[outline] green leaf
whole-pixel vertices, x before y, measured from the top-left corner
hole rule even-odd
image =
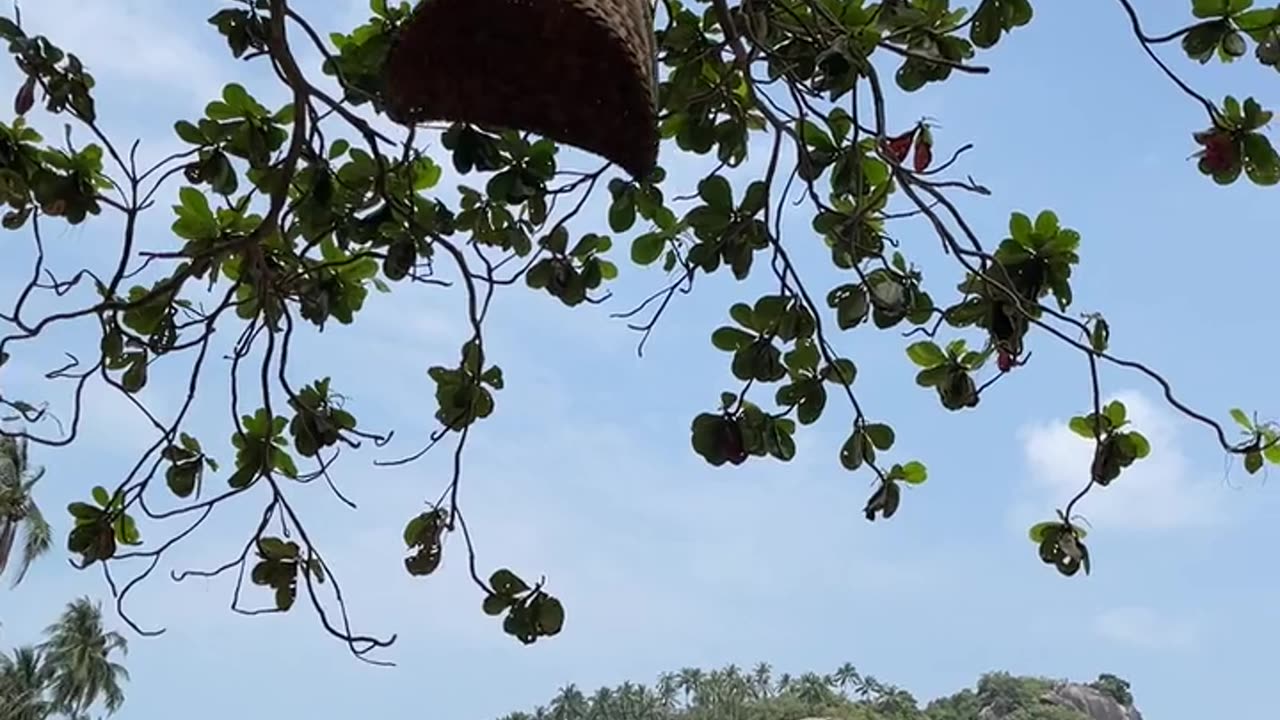
[[[865,434],[860,430],[854,430],[846,440],[840,451],[840,460],[843,467],[849,471],[857,470],[865,462],[868,446],[868,441]]]
[[[739,211],[744,215],[751,216],[756,214],[765,208],[768,195],[768,187],[763,181],[754,181],[748,187],[746,191]]]
[[[857,374],[857,369],[854,363],[848,359],[840,358],[834,361],[825,371],[825,376],[828,381],[841,385],[850,385],[855,381]]]
[[[646,233],[635,238],[631,247],[631,258],[634,263],[644,266],[651,264],[661,255],[666,244],[666,237],[660,233]]]
[[[608,217],[610,228],[615,232],[620,233],[628,231],[634,226],[636,219],[636,207],[634,194],[625,191],[614,199],[610,206]]]
[[[701,181],[698,186],[698,194],[708,206],[715,210],[726,212],[733,210],[732,190],[728,180],[719,174],[709,176]]]
[[[813,149],[830,153],[838,150],[830,137],[822,129],[812,122],[805,120],[799,123],[801,136],[806,144]]]
[[[867,424],[864,429],[865,434],[875,448],[882,451],[887,451],[892,447],[895,441],[895,432],[890,426],[883,424]]]
[[[1030,528],[1029,532],[1029,536],[1032,541],[1037,544],[1043,543],[1048,539],[1050,535],[1062,531],[1064,525],[1058,521],[1050,521],[1038,523]]]
[[[0,37],[11,40],[25,37],[25,34],[18,25],[8,18],[0,17]]]
[[[111,498],[110,494],[103,486],[95,486],[92,491],[92,497],[99,506],[105,508],[109,506]]]
[[[198,475],[201,465],[197,462],[170,465],[166,472],[166,483],[175,496],[182,498],[188,498],[194,493]]]
[[[121,377],[121,387],[127,392],[132,394],[138,392],[146,385],[147,379],[147,362],[145,356],[141,355],[135,355],[133,360]]]
[[[712,343],[717,349],[728,352],[735,352],[749,345],[755,340],[755,336],[738,328],[723,326],[714,331],[712,335]]]
[[[754,313],[750,306],[743,303],[735,303],[730,309],[729,313],[731,318],[736,322],[743,327],[754,330],[759,330],[760,328],[756,321]]]
[[[259,475],[259,468],[253,465],[246,464],[241,466],[237,467],[236,471],[228,480],[229,487],[236,489],[242,489],[249,486]]]
[[[928,476],[926,466],[917,461],[911,461],[901,467],[901,479],[911,485],[918,485],[926,482]]]
[[[514,597],[526,592],[530,589],[525,582],[508,569],[499,569],[492,574],[489,582],[495,593],[508,597]]]
[[[983,0],[973,13],[973,21],[970,27],[970,39],[977,47],[985,49],[995,45],[1002,33],[1027,24],[1032,19],[1032,8],[1028,0]]]
[[[510,598],[501,595],[491,594],[484,599],[483,606],[483,610],[487,616],[496,616],[502,614],[511,604]]]
[[[943,350],[933,342],[927,341],[920,341],[909,346],[906,351],[909,358],[917,365],[924,368],[932,368],[947,363],[947,357]]]
[[[1184,35],[1181,43],[1184,53],[1190,58],[1202,63],[1207,63],[1213,56],[1214,52],[1230,29],[1230,24],[1220,21],[1208,21],[1196,25]]]
[[[1198,18],[1229,17],[1231,14],[1231,5],[1229,0],[1192,0],[1192,11],[1194,16]]]
[[[1132,431],[1126,434],[1133,450],[1135,459],[1142,459],[1148,457],[1151,451],[1151,447],[1149,442],[1145,436],[1136,431]]]
[[[202,145],[206,143],[206,139],[203,134],[196,125],[188,121],[178,121],[175,125],[175,133],[185,142],[195,145]]]
[[[1038,215],[1035,222],[1034,229],[1036,234],[1044,238],[1049,238],[1055,236],[1058,232],[1060,228],[1059,221],[1055,213],[1049,210],[1045,210]]]
[[[1250,474],[1256,474],[1263,466],[1264,459],[1262,453],[1256,450],[1248,452],[1245,456],[1244,463],[1245,470]]]
[[[81,502],[73,502],[68,505],[68,512],[79,521],[95,521],[103,515],[103,509]]]
[[[1255,429],[1253,424],[1244,411],[1238,408],[1233,408],[1230,412],[1231,416],[1236,423],[1241,426],[1244,430],[1252,432]]]
[[[1027,244],[1031,236],[1034,231],[1032,223],[1028,216],[1020,212],[1015,212],[1010,215],[1009,228],[1011,238],[1021,244]]]
[[[1088,418],[1081,416],[1075,416],[1069,422],[1069,429],[1076,434],[1083,438],[1090,440],[1096,439],[1095,436],[1093,424]]]
[[[563,627],[565,616],[564,608],[558,599],[547,596],[538,605],[538,625],[543,634],[549,636],[558,634]]]
[[[1266,136],[1255,132],[1244,135],[1242,142],[1245,172],[1252,182],[1261,186],[1271,186],[1280,183],[1280,157]]]
[[[925,369],[919,372],[916,377],[916,383],[922,387],[937,387],[942,385],[947,382],[950,376],[951,372],[950,368],[944,365],[934,367]]]
[[[1127,410],[1124,404],[1118,400],[1114,400],[1106,405],[1103,410],[1104,414],[1110,422],[1113,428],[1119,428],[1125,424],[1127,416]]]

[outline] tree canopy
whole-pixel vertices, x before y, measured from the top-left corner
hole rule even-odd
[[[1069,426],[1095,449],[1077,495],[1029,530],[1031,552],[1066,576],[1089,572],[1092,552],[1080,519],[1091,493],[1103,492],[1152,449],[1121,401],[1107,402],[1099,367],[1121,367],[1157,383],[1170,407],[1199,425],[1251,474],[1280,461],[1280,428],[1258,407],[1205,412],[1188,406],[1154,367],[1110,351],[1110,327],[1091,299],[1077,302],[1071,275],[1087,252],[1087,242],[1050,208],[1009,208],[1007,233],[982,238],[966,221],[960,199],[991,194],[963,170],[974,149],[929,121],[896,118],[894,102],[957,76],[989,73],[982,57],[997,44],[1016,50],[1020,29],[1035,21],[1032,0],[976,0],[963,9],[946,0],[660,0],[653,8],[659,82],[656,99],[662,166],[641,178],[529,132],[459,123],[403,127],[387,119],[384,61],[414,10],[409,4],[372,0],[367,23],[326,37],[286,0],[230,0],[207,21],[236,58],[265,69],[291,101],[274,108],[234,77],[197,117],[174,118],[173,131],[185,148],[147,168],[138,164],[138,142],[109,137],[100,124],[93,71],[48,28],[25,27],[18,15],[0,19],[0,33],[23,76],[11,122],[0,124],[0,186],[6,230],[30,239],[34,266],[1,315],[0,364],[36,363],[42,342],[70,326],[96,337],[93,356],[72,355],[40,373],[72,399],[57,407],[48,388],[4,388],[0,401],[15,419],[4,436],[54,449],[75,442],[89,386],[110,387],[144,411],[156,435],[127,476],[90,488],[67,509],[76,524],[64,540],[78,567],[142,564],[136,577],[110,584],[122,616],[141,633],[124,600],[170,550],[231,502],[257,503],[256,531],[227,541],[228,563],[174,577],[240,574],[232,607],[246,613],[242,591],[285,613],[302,597],[325,629],[365,660],[394,640],[353,631],[336,578],[296,502],[298,493],[340,491],[341,455],[389,447],[392,430],[359,413],[329,376],[298,377],[290,363],[298,337],[354,323],[375,296],[461,287],[470,337],[462,347],[440,352],[429,372],[439,429],[390,465],[411,462],[431,451],[453,453],[453,477],[404,519],[405,571],[430,576],[452,553],[468,565],[480,608],[524,644],[561,632],[566,606],[532,568],[508,569],[477,554],[459,497],[467,440],[499,409],[504,359],[486,350],[486,319],[498,295],[546,294],[571,307],[610,301],[609,287],[622,271],[659,273],[654,294],[616,313],[636,330],[641,353],[673,306],[694,300],[699,279],[723,274],[741,281],[741,298],[708,333],[708,352],[721,352],[738,383],[690,400],[690,448],[713,466],[794,459],[797,433],[821,420],[848,437],[830,466],[871,479],[866,520],[886,520],[903,511],[904,492],[930,478],[924,463],[894,451],[902,432],[860,398],[858,365],[849,338],[878,331],[898,333],[919,387],[952,413],[975,412],[1006,376],[1023,373],[1036,344],[1059,343],[1078,352],[1081,377],[1089,383]],[[1180,4],[1180,29],[1150,31],[1129,0],[1117,5],[1155,71],[1205,111],[1203,124],[1186,132],[1205,184],[1280,183],[1280,160],[1264,131],[1273,114],[1253,97],[1223,97],[1182,80],[1179,64],[1244,61],[1280,68],[1280,11],[1245,0],[1196,0]],[[54,228],[121,219],[123,224],[111,262],[56,268],[48,251]],[[30,482],[8,473],[0,484],[0,559],[22,522],[36,539]],[[233,419],[219,436],[192,432],[188,411],[216,371],[223,371]],[[793,254],[804,243],[821,243],[829,256],[828,283],[801,271]],[[148,213],[171,213],[171,237],[153,248],[137,229]],[[175,413],[148,411],[141,391],[158,382],[182,398]],[[952,264],[925,272],[912,258],[938,246]]]
[[[0,654],[0,716],[10,720],[46,720],[57,717],[78,720],[89,717],[90,709],[99,705],[110,713],[116,712],[124,703],[122,683],[128,680],[128,672],[116,660],[127,651],[127,641],[118,633],[104,629],[100,606],[84,597],[68,604],[57,621],[46,628],[44,643],[14,648],[11,654]]]
[[[973,720],[980,717],[996,720],[1087,720],[1087,716],[1071,708],[1045,702],[1045,697],[1059,684],[1055,681],[996,672],[983,675],[975,687],[933,700],[922,707],[911,693],[859,672],[853,664],[845,663],[831,673],[778,673],[766,662],[749,669],[731,666],[707,671],[695,667],[662,674],[652,686],[630,682],[614,687],[602,687],[588,694],[574,685],[566,685],[544,705],[504,716],[501,720],[702,720],[795,720],[799,718],[827,718],[833,720]],[[1105,673],[1089,687],[1102,691],[1127,710],[1134,704],[1126,681]],[[1103,688],[1123,688],[1123,700]]]

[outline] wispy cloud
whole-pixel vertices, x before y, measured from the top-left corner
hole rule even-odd
[[[1198,642],[1199,632],[1197,625],[1190,620],[1170,616],[1150,608],[1142,607],[1122,607],[1108,610],[1098,615],[1094,622],[1094,633],[1107,640],[1133,649],[1153,651],[1186,650],[1195,646]]]
[[[1209,476],[1199,474],[1182,452],[1176,420],[1167,410],[1154,404],[1139,392],[1121,392],[1117,397],[1125,403],[1134,426],[1151,441],[1152,454],[1128,468],[1116,482],[1104,489],[1095,489],[1079,508],[1092,526],[1125,531],[1166,531],[1219,524],[1224,517],[1220,487],[1212,482]],[[1063,418],[1027,427],[1021,434],[1030,480],[1029,495],[1014,510],[1020,525],[1035,505],[1037,515],[1043,515],[1046,507],[1061,507],[1087,483],[1093,445],[1069,431]]]

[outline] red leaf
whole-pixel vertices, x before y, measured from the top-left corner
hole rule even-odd
[[[925,171],[930,165],[932,161],[932,145],[922,137],[915,143],[915,152],[913,158],[913,167],[916,173]]]
[[[917,128],[913,128],[912,130],[899,136],[890,138],[886,141],[884,149],[886,154],[899,164],[904,161],[909,153],[914,139],[917,132]]]

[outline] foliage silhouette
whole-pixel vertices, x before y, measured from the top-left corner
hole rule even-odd
[[[222,567],[174,574],[175,579],[238,573],[233,609],[245,613],[289,611],[303,595],[325,629],[365,660],[395,640],[353,632],[339,584],[289,496],[319,479],[345,502],[334,479],[339,454],[392,440],[360,418],[328,377],[298,379],[290,369],[291,347],[300,334],[355,322],[373,293],[438,287],[440,263],[459,278],[471,337],[453,358],[431,368],[439,427],[405,463],[443,444],[452,444],[454,474],[426,510],[405,516],[406,571],[429,576],[459,541],[483,608],[523,643],[557,634],[566,622],[565,607],[542,580],[532,582],[508,569],[482,572],[458,497],[466,441],[498,408],[505,375],[486,347],[485,322],[497,291],[546,293],[568,306],[603,303],[620,269],[616,243],[635,266],[660,266],[667,277],[659,290],[628,312],[642,350],[668,309],[708,274],[764,280],[772,289],[726,308],[731,321],[709,333],[739,384],[710,390],[689,429],[692,449],[714,466],[795,457],[797,432],[821,420],[848,429],[836,463],[875,482],[863,512],[869,520],[892,518],[931,473],[920,461],[894,455],[899,432],[858,397],[856,363],[840,351],[841,334],[893,330],[909,337],[906,356],[945,410],[966,413],[1031,358],[1030,344],[1059,342],[1077,351],[1093,387],[1069,427],[1094,446],[1094,463],[1077,496],[1029,532],[1042,561],[1068,576],[1091,567],[1078,515],[1085,497],[1116,482],[1152,449],[1119,401],[1105,404],[1098,367],[1109,363],[1157,382],[1170,406],[1203,427],[1252,474],[1280,461],[1279,426],[1250,411],[1231,410],[1239,435],[1184,403],[1155,369],[1109,351],[1110,327],[1101,313],[1079,311],[1070,280],[1087,244],[1052,210],[1011,211],[1005,237],[978,237],[953,198],[990,192],[958,171],[971,146],[954,142],[928,121],[894,127],[888,110],[898,93],[924,91],[958,73],[980,75],[979,52],[1016,39],[1035,14],[1030,0],[982,0],[970,11],[941,0],[663,0],[654,6],[660,85],[656,100],[665,159],[702,161],[694,179],[659,169],[639,180],[528,133],[469,125],[396,129],[385,117],[383,62],[411,5],[373,0],[368,23],[326,39],[286,0],[232,0],[208,20],[235,57],[271,71],[292,101],[268,108],[241,83],[229,82],[198,118],[178,119],[173,130],[187,148],[146,169],[99,126],[94,77],[77,56],[13,19],[0,19],[0,32],[25,79],[15,95],[16,120],[0,125],[0,194],[8,205],[2,226],[32,238],[36,265],[1,320],[0,363],[15,362],[56,329],[81,322],[98,334],[96,354],[46,371],[49,382],[70,385],[73,402],[66,414],[6,389],[0,400],[24,425],[3,434],[54,448],[74,443],[88,385],[112,387],[146,413],[157,437],[126,477],[68,508],[76,523],[66,542],[80,567],[103,566],[123,617],[142,634],[123,606],[129,591],[213,513],[236,499],[263,497],[256,530]],[[1187,130],[1207,182],[1277,184],[1280,160],[1263,131],[1272,114],[1251,97],[1213,102],[1178,76],[1163,48],[1179,44],[1191,62],[1231,61],[1250,52],[1264,65],[1280,67],[1280,12],[1242,0],[1193,0],[1186,28],[1150,36],[1128,0],[1117,0],[1139,45],[1166,77],[1205,110],[1205,125]],[[44,251],[49,230],[109,215],[124,220],[117,258],[109,270],[50,268]],[[209,364],[227,333],[233,425],[221,439],[189,433],[189,413]],[[928,284],[896,229],[905,217],[924,220],[956,267],[952,281]],[[802,276],[791,256],[807,225],[824,242],[841,282],[818,288]],[[179,410],[162,419],[140,399],[159,367],[189,371]],[[173,196],[172,241],[160,248],[142,248],[138,219]],[[72,127],[63,145],[48,142],[25,117],[37,107]],[[272,599],[263,611],[242,607],[244,573]],[[3,532],[31,518],[31,504],[6,501]],[[142,562],[142,573],[117,584],[110,569],[126,559]],[[584,209],[597,194],[607,199],[607,213],[590,218]],[[319,68],[301,67],[303,45],[323,58]],[[432,157],[420,149],[437,136],[444,151]],[[461,185],[456,198],[441,189],[446,178]],[[61,307],[37,314],[33,298]]]

